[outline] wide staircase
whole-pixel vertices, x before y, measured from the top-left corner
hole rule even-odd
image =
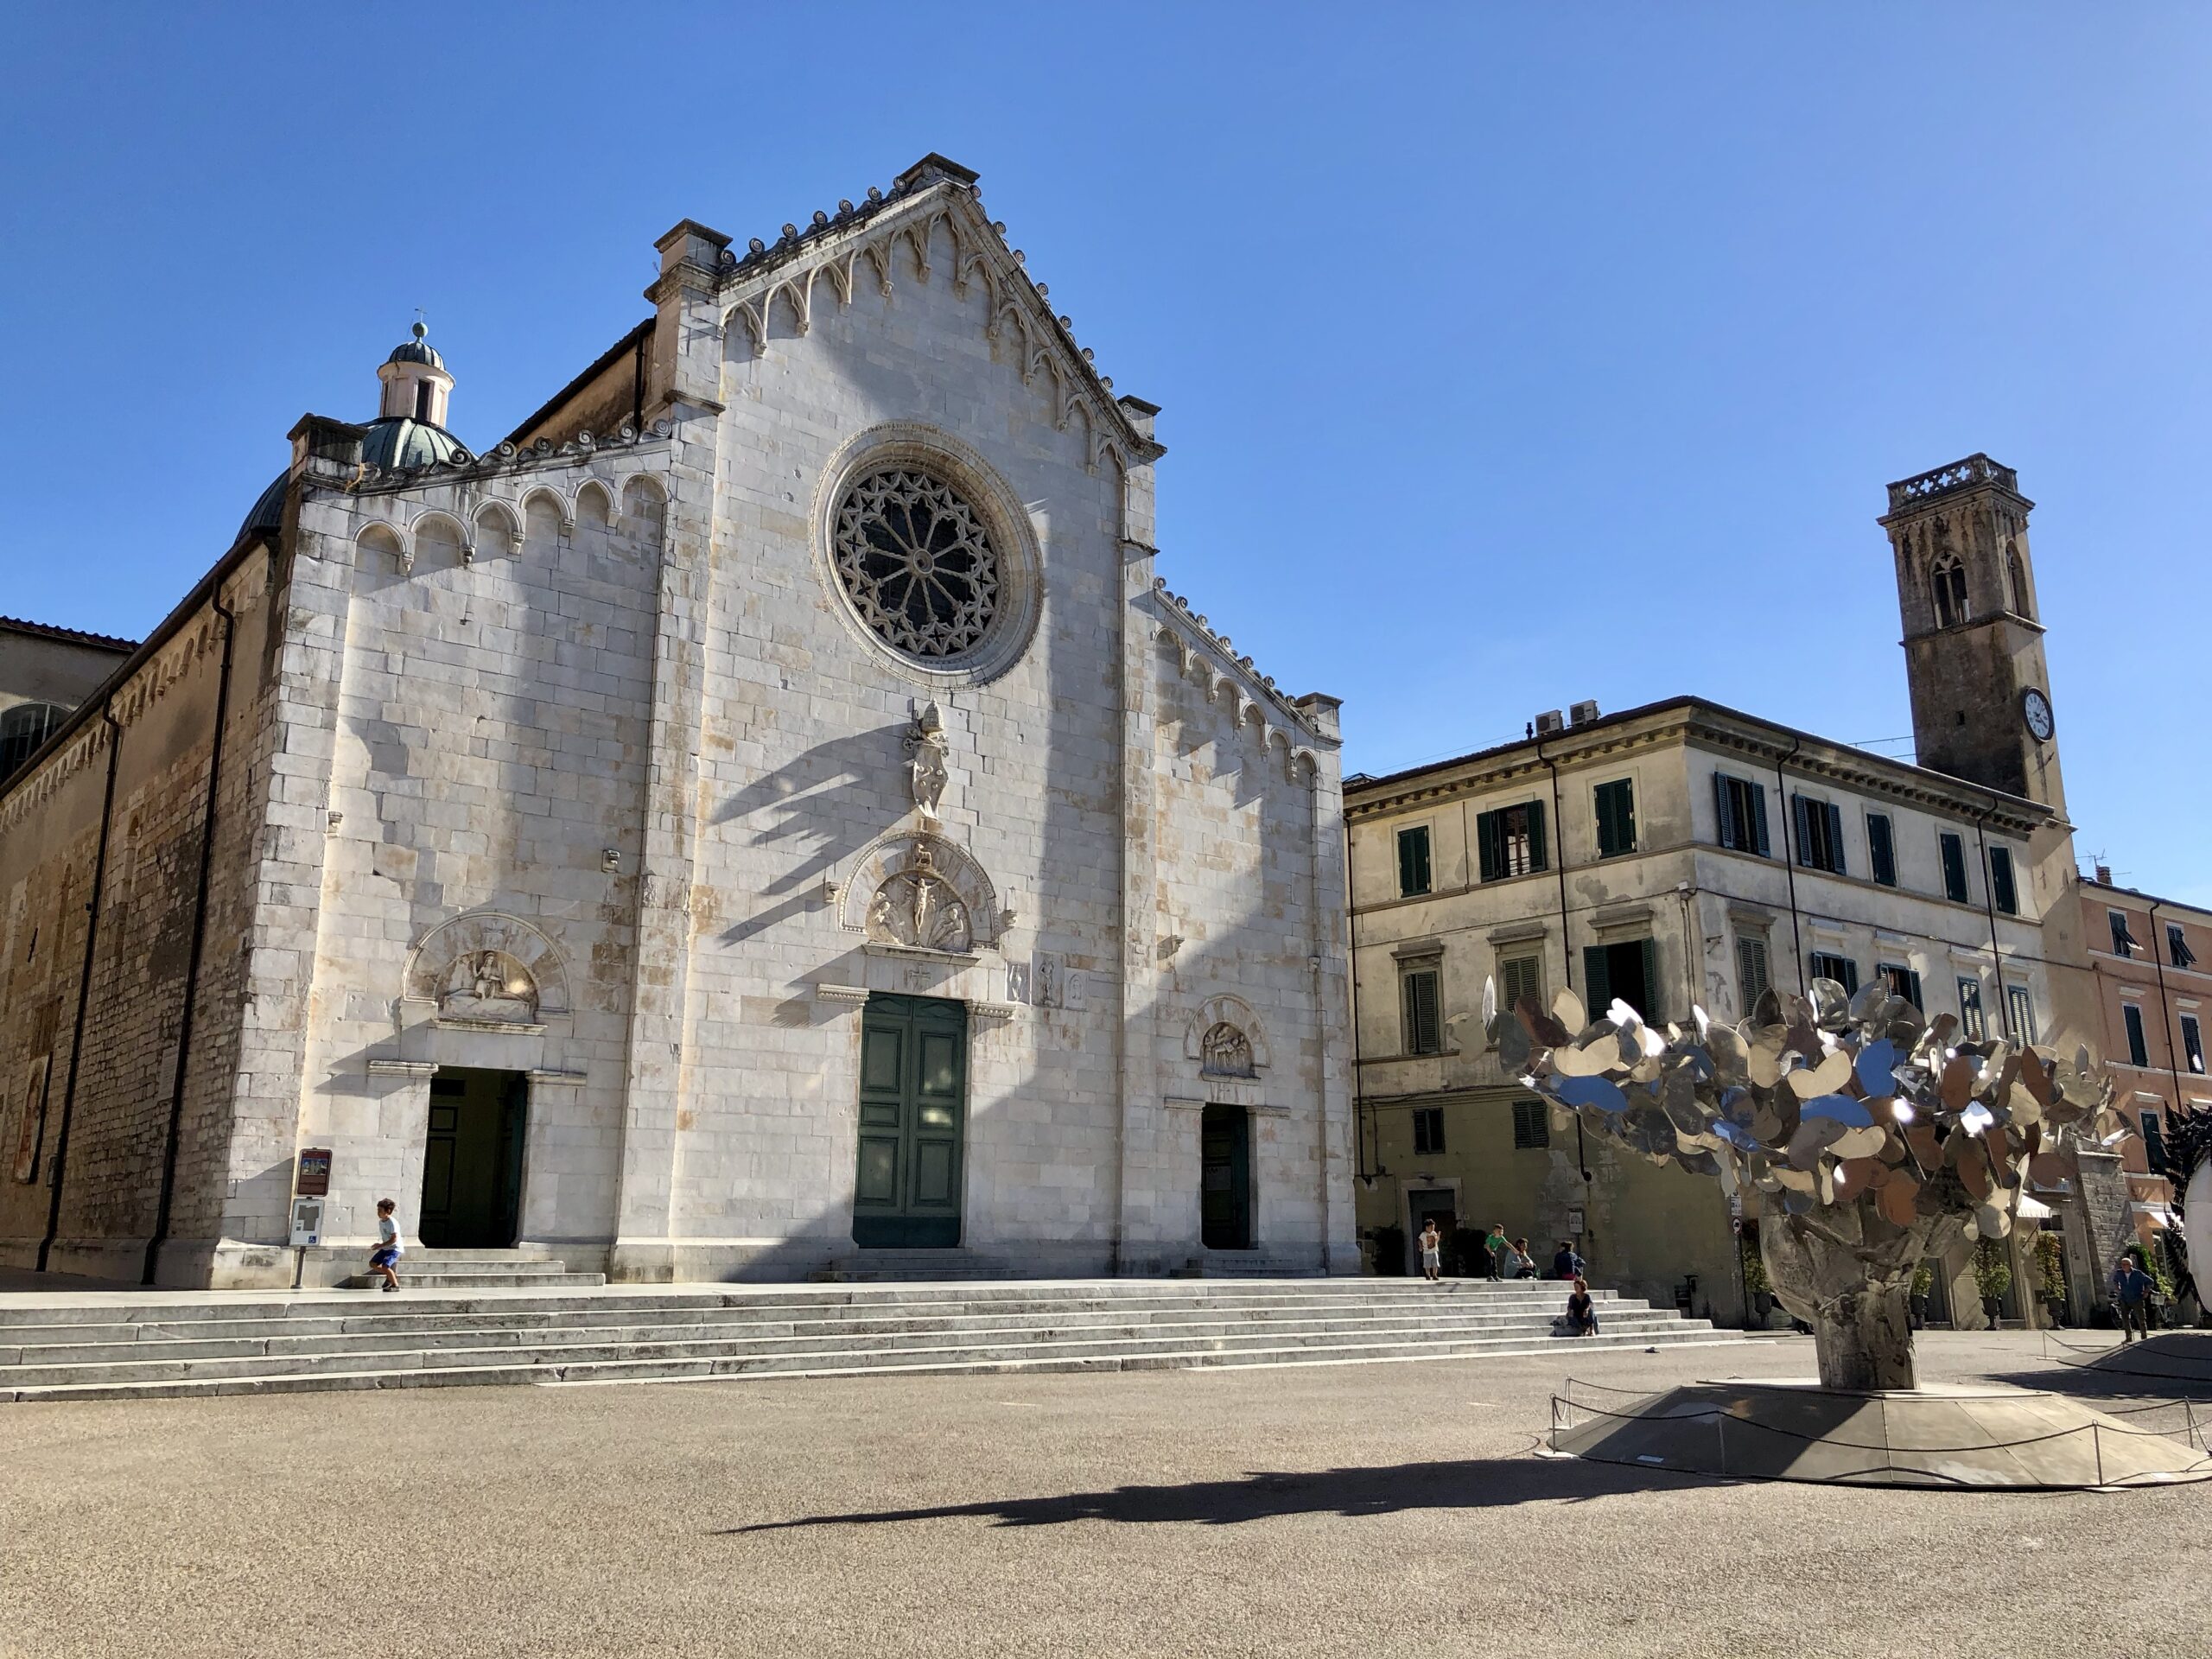
[[[1333,1279],[887,1283],[844,1286],[512,1288],[468,1293],[411,1287],[402,1293],[327,1291],[274,1295],[24,1297],[0,1308],[0,1402],[500,1383],[564,1384],[920,1373],[1015,1372],[1306,1364],[1477,1357],[1738,1341],[1736,1334],[1598,1289],[1600,1335],[1577,1339],[1553,1332],[1564,1300],[1558,1283]]]

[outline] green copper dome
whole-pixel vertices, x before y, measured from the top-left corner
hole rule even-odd
[[[435,463],[470,458],[464,447],[445,429],[406,416],[385,416],[369,424],[365,430],[362,459],[366,465],[385,471],[410,471]]]
[[[435,349],[427,345],[427,325],[419,321],[412,326],[412,338],[394,349],[386,360],[390,363],[411,363],[425,365],[434,369],[443,371],[442,359]]]

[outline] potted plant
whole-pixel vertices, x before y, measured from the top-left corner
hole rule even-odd
[[[1374,1272],[1379,1276],[1405,1276],[1407,1270],[1405,1261],[1406,1235],[1403,1228],[1390,1225],[1376,1228],[1372,1233]]]
[[[1757,1222],[1746,1220],[1738,1238],[1742,1279],[1749,1313],[1748,1328],[1765,1330],[1775,1302],[1760,1249]]]
[[[1915,1329],[1924,1328],[1934,1279],[1934,1268],[1931,1262],[1924,1258],[1914,1269],[1909,1294],[1909,1308],[1911,1323]]]
[[[2012,1273],[2003,1241],[1985,1237],[1978,1240],[1972,1253],[1972,1269],[1976,1289],[1993,1329],[1999,1322],[2002,1300],[2012,1286]]]
[[[2046,1306],[2050,1325],[2055,1328],[2064,1323],[2067,1287],[2060,1236],[2053,1232],[2039,1232],[2033,1246],[2040,1298]]]

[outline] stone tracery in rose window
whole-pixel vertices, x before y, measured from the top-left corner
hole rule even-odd
[[[979,515],[950,486],[918,469],[899,468],[875,473],[852,486],[839,510],[833,547],[838,576],[867,626],[892,648],[916,658],[943,659],[962,657],[982,642],[998,609],[1001,583],[1000,562]]]

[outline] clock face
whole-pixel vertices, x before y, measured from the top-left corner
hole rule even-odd
[[[2021,702],[2024,721],[2031,735],[2038,741],[2049,741],[2055,730],[2055,721],[2051,705],[2046,694],[2039,689],[2031,687],[2023,693]]]

